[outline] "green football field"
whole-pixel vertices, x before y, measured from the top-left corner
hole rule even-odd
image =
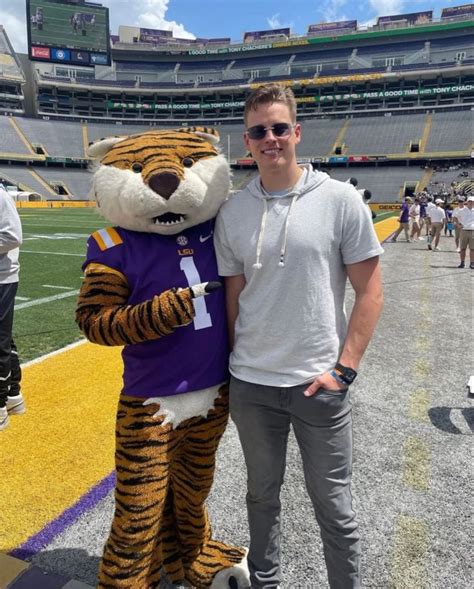
[[[95,209],[20,209],[24,240],[20,252],[20,262],[21,266],[19,290],[15,305],[14,335],[22,360],[26,361],[60,348],[81,338],[81,335],[74,322],[74,311],[82,274],[81,266],[85,258],[86,242],[90,233],[107,224],[98,216]]]
[[[94,231],[108,225],[97,213],[94,209],[80,208],[62,209],[19,209],[23,230],[24,240],[20,252],[21,267],[19,288],[15,306],[14,335],[22,361],[27,361],[63,347],[78,340],[82,337],[74,321],[74,314],[78,291],[81,285],[82,273],[81,267],[85,257],[87,237]],[[389,212],[378,215],[377,221],[381,221],[395,213]]]

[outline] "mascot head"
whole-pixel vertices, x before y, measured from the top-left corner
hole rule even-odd
[[[135,231],[170,235],[179,233],[185,229],[202,223],[216,216],[218,209],[228,196],[230,187],[230,168],[225,158],[216,147],[220,137],[214,129],[195,127],[175,130],[163,130],[151,131],[127,137],[116,137],[100,140],[90,145],[88,155],[97,160],[92,181],[92,190],[102,216],[115,225]]]

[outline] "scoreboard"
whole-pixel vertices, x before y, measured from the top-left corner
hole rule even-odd
[[[29,58],[34,61],[50,62],[88,66],[103,65],[110,65],[109,18],[108,8],[101,5],[83,0],[26,0],[27,14]]]

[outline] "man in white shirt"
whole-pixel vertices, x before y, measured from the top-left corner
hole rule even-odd
[[[445,210],[441,205],[444,204],[444,200],[438,197],[435,201],[435,206],[427,211],[430,217],[431,221],[431,233],[432,241],[431,245],[434,251],[440,251],[440,248],[438,247],[441,233],[443,227],[446,221]]]
[[[458,222],[461,228],[460,245],[460,263],[458,268],[465,268],[465,263],[466,250],[469,245],[470,255],[470,269],[474,269],[474,209],[473,211],[474,203],[474,196],[469,196],[467,199],[466,206],[458,211]]]
[[[247,98],[244,117],[245,125],[244,142],[259,167],[259,176],[224,204],[217,218],[215,241],[219,272],[225,279],[229,332],[233,348],[230,360],[230,402],[232,418],[237,427],[247,467],[247,506],[250,535],[249,562],[252,589],[278,587],[281,583],[280,550],[280,491],[284,475],[289,431],[292,426],[299,443],[307,487],[320,528],[330,587],[361,588],[359,531],[352,506],[351,487],[352,440],[349,384],[353,382],[362,356],[373,334],[382,306],[382,293],[379,257],[382,251],[365,205],[360,198],[355,198],[353,188],[307,166],[298,166],[295,150],[303,132],[296,118],[296,101],[291,89],[277,84],[268,84],[253,91]],[[355,301],[349,322],[343,310],[347,278],[355,289]]]
[[[437,207],[433,202],[433,198],[430,194],[427,196],[426,215],[425,221],[426,227],[427,246],[430,251],[432,249],[431,242],[432,244],[431,223],[431,211]]]
[[[456,250],[459,254],[460,250],[460,243],[461,227],[459,222],[458,215],[459,211],[465,208],[465,202],[464,197],[460,196],[457,200],[457,207],[453,211],[453,218],[455,234],[455,240]]]

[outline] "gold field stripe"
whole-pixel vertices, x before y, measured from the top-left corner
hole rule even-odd
[[[421,438],[414,436],[410,436],[405,440],[404,447],[403,482],[409,487],[416,490],[427,490],[429,486],[431,466],[431,460],[430,451],[427,445]]]
[[[11,417],[9,426],[2,434],[2,456],[11,458],[11,469],[8,460],[0,478],[0,493],[3,505],[15,505],[15,509],[0,509],[0,529],[9,533],[0,534],[0,551],[9,551],[20,545],[76,502],[96,484],[112,472],[114,465],[114,432],[116,408],[121,385],[122,363],[120,354],[121,348],[107,348],[88,343],[71,347],[37,362],[24,366],[22,386],[28,411],[24,415]]]
[[[410,397],[408,414],[410,419],[420,422],[428,422],[429,397],[429,393],[424,389],[418,389],[412,393],[411,397]]]
[[[429,535],[428,527],[426,522],[420,519],[400,515],[395,522],[394,552],[391,575],[391,582],[390,587],[394,589],[429,589],[430,585],[428,574],[427,559]]]
[[[374,227],[378,238],[380,242],[384,241],[398,228],[399,224],[396,217],[391,217],[375,224]]]

